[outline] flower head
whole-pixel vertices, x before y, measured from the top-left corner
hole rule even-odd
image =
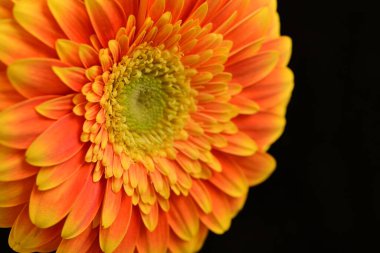
[[[293,87],[293,76],[288,67],[291,44],[289,38],[280,36],[276,0],[17,0],[0,0],[0,183],[0,227],[12,227],[9,239],[10,246],[17,252],[135,252],[194,252],[200,249],[209,231],[223,234],[230,226],[231,220],[243,206],[249,187],[264,181],[274,169],[275,161],[266,151],[283,131],[285,110]]]

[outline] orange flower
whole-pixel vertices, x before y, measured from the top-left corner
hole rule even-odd
[[[282,132],[285,124],[285,111],[293,86],[292,72],[287,68],[291,45],[290,38],[279,36],[279,20],[274,0],[0,0],[0,209],[0,227],[12,227],[9,239],[10,246],[17,252],[135,252],[194,252],[200,250],[209,230],[220,235],[230,227],[231,220],[243,206],[249,187],[261,183],[274,171],[275,161],[266,151]]]

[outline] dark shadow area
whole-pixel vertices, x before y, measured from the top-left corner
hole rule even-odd
[[[375,15],[369,15],[370,6],[364,4],[351,6],[345,1],[340,5],[335,1],[279,1],[279,11],[282,22],[282,33],[293,38],[293,56],[289,67],[295,72],[296,84],[292,99],[288,109],[286,131],[278,142],[274,144],[270,151],[277,160],[279,166],[271,178],[263,184],[252,189],[244,209],[233,221],[231,229],[223,236],[209,235],[202,252],[231,252],[240,253],[247,252],[264,253],[303,252],[380,252],[380,246],[377,242],[379,235],[380,205],[379,136],[380,124],[379,99],[377,70],[379,55],[370,28],[375,22]]]

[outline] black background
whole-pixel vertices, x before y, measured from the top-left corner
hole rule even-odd
[[[234,220],[231,228],[226,234],[219,236],[210,234],[201,252],[253,252],[257,253],[308,252],[380,252],[380,194],[380,140],[379,136],[380,126],[379,94],[377,90],[380,70],[379,57],[379,40],[374,37],[380,30],[375,24],[376,14],[371,12],[367,0],[350,5],[348,1],[279,0],[279,10],[282,22],[282,33],[293,38],[293,55],[290,66],[295,73],[296,83],[292,99],[288,109],[286,131],[270,151],[276,158],[278,163],[277,170],[268,181],[252,189],[244,209]],[[0,232],[1,243],[0,252],[7,252],[6,245],[8,231],[3,228]]]

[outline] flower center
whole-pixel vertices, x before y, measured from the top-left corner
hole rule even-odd
[[[144,75],[139,78],[132,80],[124,89],[117,98],[118,103],[122,105],[121,111],[126,124],[129,130],[138,133],[144,133],[155,128],[164,117],[165,110],[167,105],[168,96],[163,89],[162,83],[159,79],[146,75]]]
[[[147,155],[155,155],[172,146],[173,141],[182,137],[181,132],[189,117],[189,112],[195,109],[195,104],[186,69],[182,64],[178,55],[159,47],[153,48],[145,43],[134,50],[130,55],[123,58],[119,64],[113,66],[109,79],[105,86],[105,99],[101,100],[106,112],[106,124],[109,134],[109,138],[117,153],[125,152],[130,157],[135,160],[141,160]]]

